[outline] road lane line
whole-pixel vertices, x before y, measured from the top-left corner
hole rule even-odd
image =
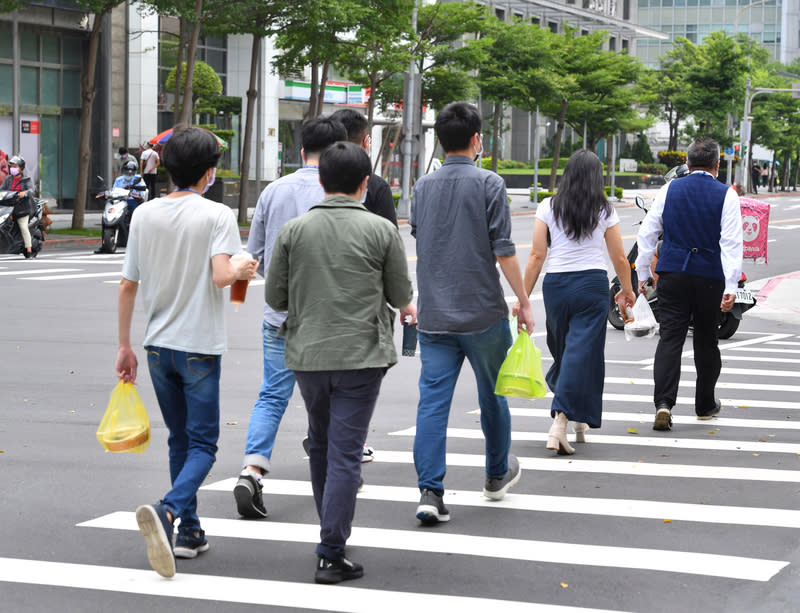
[[[74,272],[82,269],[70,268],[53,268],[51,269],[19,269],[0,272],[0,275],[5,276],[22,275],[35,275],[62,272]]]
[[[763,442],[757,441],[741,441],[705,438],[697,439],[676,438],[670,435],[659,437],[653,436],[649,437],[631,434],[627,436],[594,434],[590,436],[592,444],[601,444],[677,448],[701,450],[726,451],[742,451],[762,453],[777,453],[800,454],[800,444]],[[475,439],[483,439],[484,435],[480,429],[447,428],[447,434],[448,438]],[[512,441],[523,442],[539,442],[546,441],[548,437],[547,432],[525,432],[511,431]],[[388,433],[392,436],[414,436],[416,427]],[[713,426],[713,421],[696,423],[704,428]]]
[[[701,469],[696,465],[622,461],[610,461],[551,458],[517,457],[522,467],[527,471],[605,474],[667,478],[681,478],[789,483],[800,483],[800,471],[796,470],[764,469],[729,466],[715,466],[703,465]],[[448,453],[446,459],[448,468],[454,466],[480,468],[485,467],[485,456],[481,454],[470,454]],[[374,463],[413,464],[413,453],[409,451],[390,451],[382,449],[374,454]]]
[[[119,270],[99,273],[71,274],[73,275],[59,275],[39,277],[23,278],[20,280],[37,280],[41,281],[77,279],[90,278],[114,276],[121,277],[121,271]]]
[[[800,378],[800,371],[781,370],[769,369],[770,370],[750,368],[746,369],[722,367],[721,375],[753,376],[766,377],[775,377]],[[694,375],[696,370],[693,364],[681,364],[681,372]],[[654,370],[654,365],[649,365],[642,368],[642,370]]]
[[[763,391],[784,391],[800,393],[800,386],[772,384],[756,383],[722,382],[718,382],[716,386],[717,390],[724,389],[739,389]],[[653,386],[653,379],[646,379],[622,377],[605,377],[605,384],[619,384],[642,385]],[[687,380],[680,380],[680,387],[695,387],[695,381]]]
[[[737,399],[719,398],[724,407],[729,406],[737,408],[762,408],[788,410],[795,410],[800,409],[800,402],[786,401],[779,401],[756,399]],[[603,393],[603,401],[645,403],[654,412],[652,394],[648,395],[622,394],[616,393]],[[694,408],[695,397],[678,397],[676,400],[676,405],[684,405]],[[550,392],[546,397],[553,397]]]
[[[750,347],[746,348],[739,348],[737,347],[732,350],[743,350],[759,352],[765,353],[788,354],[800,354],[800,349],[792,349],[770,348],[754,348]]]
[[[707,423],[715,428],[722,427],[754,428],[766,430],[800,430],[800,421],[752,419],[741,419],[724,417],[724,411],[720,416]],[[647,412],[637,413],[631,413],[603,411],[602,420],[623,422],[652,424],[655,410],[648,408]],[[543,418],[551,419],[550,408],[510,408],[511,416],[520,417]],[[699,423],[695,416],[681,415],[672,415],[672,423],[687,425],[695,425]],[[468,413],[475,415],[480,415],[480,410],[475,410]],[[590,429],[589,434],[593,433]]]
[[[0,558],[0,581],[111,592],[264,606],[308,609],[352,613],[406,613],[410,611],[436,610],[475,613],[497,609],[507,613],[625,613],[619,611],[492,599],[372,589],[343,586],[332,587],[305,582],[292,582],[201,574],[181,573],[167,581],[151,570],[145,570],[93,565],[10,558]],[[767,561],[776,566],[783,563],[776,561]]]
[[[437,532],[429,530],[403,530],[356,527],[348,539],[349,546],[474,556],[500,559],[660,571],[759,581],[768,581],[789,563],[783,561],[693,552],[640,548],[591,545]],[[279,522],[246,522],[236,519],[205,518],[201,519],[207,536],[256,540],[299,542],[312,544],[319,543],[319,525],[303,524]],[[78,524],[83,527],[138,530],[133,512],[117,512]],[[371,499],[396,501],[399,495],[412,498],[404,501],[416,503],[420,497],[417,488],[370,486],[375,491]],[[270,493],[312,496],[310,482],[266,480],[278,490]],[[474,500],[486,500],[478,492],[456,492],[446,491],[445,504],[465,505],[461,499]],[[504,500],[476,505],[514,509],[517,496],[510,493]],[[713,513],[715,508],[704,505],[691,505],[704,508],[693,510],[697,514]],[[224,482],[232,489],[235,479]],[[657,514],[659,521],[668,516]],[[359,498],[365,497],[366,485]],[[624,503],[637,501],[618,501]]]

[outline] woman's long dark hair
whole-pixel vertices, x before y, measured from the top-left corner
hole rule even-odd
[[[596,154],[588,150],[582,149],[574,152],[567,162],[557,193],[551,200],[553,215],[569,239],[578,241],[591,236],[598,224],[602,214],[611,214],[611,206],[604,193],[602,164]]]

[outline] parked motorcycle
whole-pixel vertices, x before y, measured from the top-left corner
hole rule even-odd
[[[126,246],[131,218],[130,209],[137,204],[147,200],[148,194],[145,183],[142,181],[131,188],[113,187],[97,194],[96,198],[106,198],[101,224],[102,228],[102,244],[98,252],[115,253],[117,248]],[[99,181],[104,182],[103,177],[98,177]]]
[[[0,191],[0,253],[13,254],[23,254],[26,250],[17,222],[13,215],[14,207],[19,197],[19,193],[15,191]],[[31,257],[35,257],[41,249],[45,238],[45,227],[43,221],[45,200],[32,198],[34,210],[29,214],[28,225],[31,236]]]
[[[745,286],[747,279],[743,272],[738,284],[734,305],[730,311],[720,313],[720,319],[717,329],[717,337],[721,339],[729,339],[734,335],[738,328],[744,312],[756,305],[756,299],[750,291]],[[615,300],[615,295],[620,291],[621,287],[618,276],[613,278],[609,291],[609,306],[608,321],[615,328],[620,330],[624,329],[624,322],[618,305]],[[658,299],[657,287],[652,286],[653,276],[644,284],[645,296],[657,320],[659,320]],[[638,275],[634,265],[638,255],[638,244],[634,243],[628,254],[628,260],[631,267],[632,285],[635,289],[638,285]],[[664,176],[673,179],[688,174],[688,168],[682,165],[684,168],[676,167]],[[636,206],[646,214],[648,210],[641,196],[636,196],[635,200]],[[657,248],[656,257],[651,265],[651,276],[657,260],[657,254],[661,250]],[[669,176],[673,170],[677,171]]]

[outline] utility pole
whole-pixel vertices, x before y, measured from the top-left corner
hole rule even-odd
[[[397,212],[398,217],[408,218],[410,210],[411,184],[412,169],[415,146],[414,137],[415,132],[416,103],[417,96],[416,87],[417,75],[415,58],[412,57],[406,79],[406,90],[403,104],[405,133],[403,143],[403,160],[401,190],[402,190]],[[412,30],[416,33],[417,25],[418,9],[415,3],[412,15]]]

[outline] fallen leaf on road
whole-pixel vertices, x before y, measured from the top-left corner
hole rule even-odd
[[[568,586],[568,584],[563,582],[560,584],[562,588],[567,588]]]
[[[756,456],[760,456],[760,453],[754,453],[751,455]]]
[[[713,430],[709,430],[710,435],[711,434],[715,434],[716,432]]]
[[[671,519],[664,519],[664,521],[663,519],[664,523],[671,523]]]
[[[637,430],[633,428],[629,428],[626,430],[630,433],[634,434],[638,434],[638,430]]]
[[[234,421],[231,421],[227,422],[227,425],[238,425],[238,422]]]

